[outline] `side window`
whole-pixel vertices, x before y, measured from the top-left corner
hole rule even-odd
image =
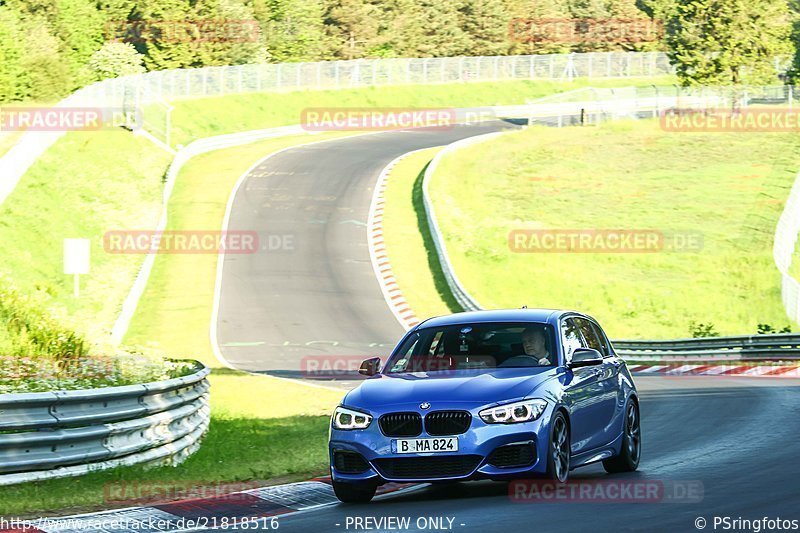
[[[591,324],[596,332],[601,344],[603,348],[600,352],[606,357],[611,355],[610,345],[606,336],[604,332],[601,327],[597,324],[592,322]]]
[[[575,318],[574,320],[581,332],[588,348],[596,349],[600,354],[605,354],[605,351],[600,339],[592,324],[588,320],[581,318]]]
[[[575,324],[574,319],[570,318],[563,321],[561,327],[562,342],[564,349],[565,361],[571,361],[572,352],[576,349],[582,347],[583,345],[580,332],[577,325]]]

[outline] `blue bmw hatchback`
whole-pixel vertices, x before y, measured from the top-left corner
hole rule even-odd
[[[333,489],[342,502],[369,502],[378,486],[386,482],[440,482],[476,479],[506,479],[542,476],[565,483],[571,469],[601,460],[607,472],[635,471],[641,457],[641,435],[638,398],[633,380],[623,360],[617,357],[603,329],[590,317],[569,310],[520,309],[462,313],[426,320],[406,333],[381,370],[379,357],[364,361],[359,372],[370,377],[347,394],[332,416],[329,445]]]

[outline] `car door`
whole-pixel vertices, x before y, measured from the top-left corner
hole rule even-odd
[[[571,369],[568,368],[565,378],[563,402],[570,412],[571,448],[573,454],[584,452],[597,446],[597,440],[598,427],[602,428],[604,424],[597,421],[603,416],[599,398],[602,394],[602,387],[599,377],[598,366],[589,366]],[[560,330],[561,340],[564,353],[564,359],[568,365],[571,360],[572,353],[576,348],[588,347],[576,322],[577,317],[562,318]]]
[[[620,372],[623,366],[623,360],[615,354],[612,348],[607,336],[601,327],[595,321],[590,321],[596,332],[603,347],[604,361],[605,366],[604,371],[604,381],[610,398],[613,398],[613,410],[607,438],[609,442],[618,437],[621,433],[624,420],[624,414],[626,395],[627,393],[620,375]]]
[[[619,431],[615,428],[617,405],[617,393],[619,389],[617,382],[618,368],[614,366],[604,337],[598,331],[599,326],[584,317],[575,317],[575,322],[578,327],[587,346],[596,350],[604,356],[603,364],[592,367],[597,375],[598,385],[595,407],[593,411],[593,435],[590,441],[590,448],[602,446],[610,442],[619,435]]]

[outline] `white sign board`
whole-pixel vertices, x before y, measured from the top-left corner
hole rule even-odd
[[[89,274],[90,252],[90,239],[64,239],[64,274]]]

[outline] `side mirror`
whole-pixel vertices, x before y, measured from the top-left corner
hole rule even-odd
[[[571,360],[568,366],[574,368],[598,365],[602,364],[603,358],[599,351],[589,348],[577,348],[572,354]]]
[[[367,376],[372,376],[377,374],[380,369],[381,361],[379,357],[375,357],[363,361],[359,369],[359,374]]]

